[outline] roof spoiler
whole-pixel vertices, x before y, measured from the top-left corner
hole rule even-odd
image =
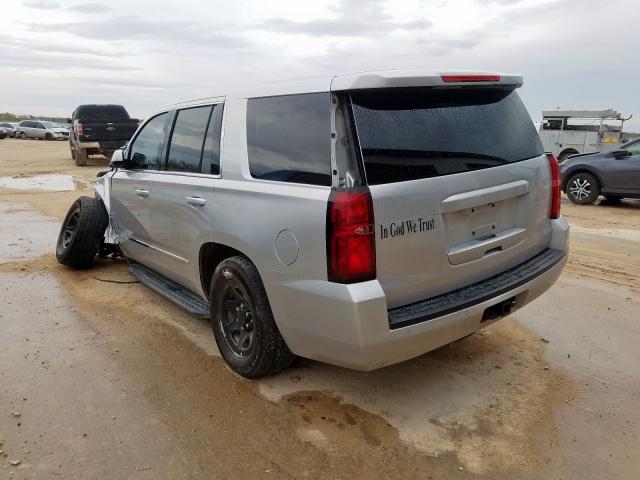
[[[337,91],[371,89],[396,88],[439,87],[466,86],[500,86],[518,88],[523,84],[522,76],[484,72],[449,72],[426,74],[422,71],[391,70],[379,72],[367,72],[334,76],[331,83],[331,91]]]

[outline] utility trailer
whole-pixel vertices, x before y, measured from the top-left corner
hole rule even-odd
[[[570,155],[599,152],[618,149],[623,139],[622,135],[624,122],[632,117],[623,118],[620,113],[612,109],[590,110],[556,110],[543,110],[543,119],[539,132],[545,151],[553,153],[561,164]]]

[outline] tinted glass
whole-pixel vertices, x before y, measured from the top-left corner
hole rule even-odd
[[[130,148],[128,157],[134,169],[157,169],[165,136],[165,125],[168,118],[168,113],[163,113],[150,120],[143,128],[133,142]]]
[[[247,109],[247,138],[249,163],[251,175],[255,178],[288,182],[331,186],[330,163],[330,97],[328,93],[310,94],[249,99]]]
[[[211,106],[202,107],[187,109],[178,111],[169,148],[167,164],[167,170],[173,171],[196,172],[200,172],[200,161],[208,122],[212,108]]]
[[[622,148],[630,152],[632,156],[639,156],[640,154],[640,141],[636,141],[634,142],[629,144],[624,147]]]
[[[74,116],[77,118],[86,119],[107,120],[124,119],[129,119],[129,115],[124,107],[119,105],[85,105],[78,107]]]
[[[515,91],[499,89],[460,89],[444,90],[422,89],[423,90],[367,92],[352,94],[352,107],[368,183],[373,184],[389,183],[459,173],[502,165],[535,157],[543,154],[543,148],[531,119]]]
[[[220,174],[220,140],[223,110],[224,108],[224,104],[219,104],[214,106],[214,110],[210,120],[205,142],[202,160],[201,171],[203,173],[215,175]]]

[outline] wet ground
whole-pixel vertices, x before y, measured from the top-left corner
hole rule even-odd
[[[563,212],[573,226],[571,257],[562,278],[549,292],[516,314],[467,339],[405,363],[370,373],[355,372],[305,360],[278,376],[249,382],[230,372],[219,357],[207,322],[191,317],[132,279],[123,262],[103,260],[86,272],[73,272],[59,266],[53,255],[58,226],[69,205],[81,194],[92,195],[90,182],[107,161],[94,158],[90,167],[75,167],[65,143],[3,139],[0,143],[0,409],[0,478],[133,478],[415,478],[634,479],[640,476],[640,201],[579,207],[563,203]]]

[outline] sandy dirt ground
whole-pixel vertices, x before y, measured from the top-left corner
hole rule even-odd
[[[87,168],[73,165],[66,142],[2,140],[0,148],[0,479],[80,478],[93,479],[401,478],[558,479],[640,479],[640,201],[579,207],[563,202],[563,213],[572,225],[571,255],[564,274],[550,291],[512,316],[468,338],[405,363],[365,374],[304,360],[278,376],[251,382],[232,373],[220,359],[207,321],[193,318],[132,279],[123,261],[101,260],[89,271],[75,272],[57,265],[53,252],[60,221],[78,195],[92,195],[91,180],[108,162],[96,157]]]

